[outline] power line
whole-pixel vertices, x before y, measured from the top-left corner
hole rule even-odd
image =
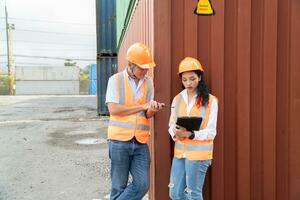
[[[43,33],[50,34],[54,34],[69,35],[74,35],[85,36],[96,37],[96,35],[94,34],[88,34],[72,33],[68,33],[58,32],[44,31],[36,30],[20,29],[14,29],[14,31],[18,31],[31,32]],[[1,30],[6,30],[3,28],[1,28]]]
[[[95,48],[86,48],[82,47],[76,48],[58,48],[54,47],[54,48],[50,46],[51,47],[42,48],[38,48],[32,47],[34,48],[20,46],[18,47],[14,47],[14,52],[15,50],[19,50],[21,51],[25,50],[32,51],[30,50],[37,51],[52,51],[50,50],[56,51],[60,50],[65,51],[97,51],[97,49]],[[3,47],[4,49],[5,45],[2,45],[2,47],[1,49],[1,46],[0,48],[0,52],[2,52],[5,50],[3,49],[2,49]],[[40,47],[44,47],[46,46],[42,46]]]
[[[80,23],[68,22],[58,21],[42,20],[34,19],[18,18],[10,17],[7,19],[13,20],[28,21],[36,22],[51,23],[67,24],[77,25],[86,26],[96,26],[96,24],[86,24]],[[1,17],[1,19],[4,19],[4,17]]]
[[[21,62],[17,62],[14,64],[19,66],[20,65],[33,65],[46,66],[50,66],[54,64],[48,63],[31,63]],[[3,62],[1,63],[5,63],[7,62]]]
[[[30,49],[28,48],[24,49],[14,48],[14,51],[25,51],[23,50],[32,51],[92,51],[96,52],[98,50],[94,49],[59,49],[61,48],[57,49]]]
[[[14,40],[14,42],[27,43],[32,43],[43,44],[58,45],[67,45],[82,46],[93,46],[92,44],[88,45],[89,44],[83,44],[67,43],[57,43],[51,42],[53,43],[42,42],[32,41],[18,40]],[[7,41],[5,40],[0,40],[1,41]]]
[[[42,56],[35,56],[25,55],[21,55],[15,54],[14,57],[19,57],[34,58],[52,59],[61,60],[66,60],[66,59],[82,61],[94,61],[97,59],[95,58],[96,59],[86,58],[68,58],[58,57]],[[6,56],[8,56],[3,54],[1,55],[0,56],[1,57]]]

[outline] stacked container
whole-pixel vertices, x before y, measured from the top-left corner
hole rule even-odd
[[[92,64],[90,67],[89,76],[89,94],[92,95],[96,95],[97,93],[97,66],[96,64]]]
[[[109,77],[116,72],[117,55],[116,34],[116,0],[96,0],[96,12],[97,34],[97,85],[98,115],[109,115],[108,110],[105,104],[105,100],[107,84]]]

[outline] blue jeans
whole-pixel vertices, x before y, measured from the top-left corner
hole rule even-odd
[[[174,156],[172,163],[170,179],[169,190],[169,195],[172,200],[203,200],[202,191],[206,173],[208,168],[211,164],[211,160],[189,160],[185,158],[179,159]]]
[[[126,142],[111,140],[109,140],[109,157],[111,161],[111,189],[110,200],[138,200],[142,199],[147,192],[149,188],[150,160],[150,155],[149,150],[147,144],[142,144],[134,142]],[[128,184],[129,172],[132,177],[132,182]]]

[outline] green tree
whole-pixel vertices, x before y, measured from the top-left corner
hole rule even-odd
[[[80,69],[80,94],[89,94],[89,85],[90,79],[89,75],[90,69],[90,65],[85,66],[83,69]]]
[[[0,75],[0,95],[9,95],[9,84],[10,80],[9,76],[5,75]]]
[[[89,65],[85,66],[82,70],[81,68],[81,74],[85,74],[89,76],[91,65]]]

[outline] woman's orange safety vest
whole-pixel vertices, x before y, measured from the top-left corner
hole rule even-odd
[[[174,150],[174,156],[178,158],[186,158],[190,160],[208,160],[212,159],[213,155],[213,140],[206,140],[202,141],[198,140],[193,140],[186,138],[182,140],[176,140]],[[209,95],[209,99],[208,103],[206,107],[202,106],[198,107],[194,104],[190,112],[190,116],[200,116],[203,118],[200,130],[205,128],[207,125],[209,117],[212,102],[215,97],[213,95]],[[176,121],[177,117],[186,116],[186,108],[187,106],[181,94],[180,94],[175,97],[175,113],[174,120]]]
[[[135,136],[138,141],[142,143],[146,143],[148,138],[150,134],[150,124],[149,119],[146,118],[146,113],[143,111],[138,113],[130,115],[123,116],[115,115],[110,115],[110,119],[108,129],[108,139],[122,141],[129,141]],[[153,89],[152,80],[148,77],[146,77],[141,86],[141,94],[139,98],[135,103],[134,99],[134,95],[127,76],[127,73],[124,71],[114,75],[113,78],[115,80],[118,96],[119,94],[119,104],[127,106],[141,105],[146,103],[150,101]]]

